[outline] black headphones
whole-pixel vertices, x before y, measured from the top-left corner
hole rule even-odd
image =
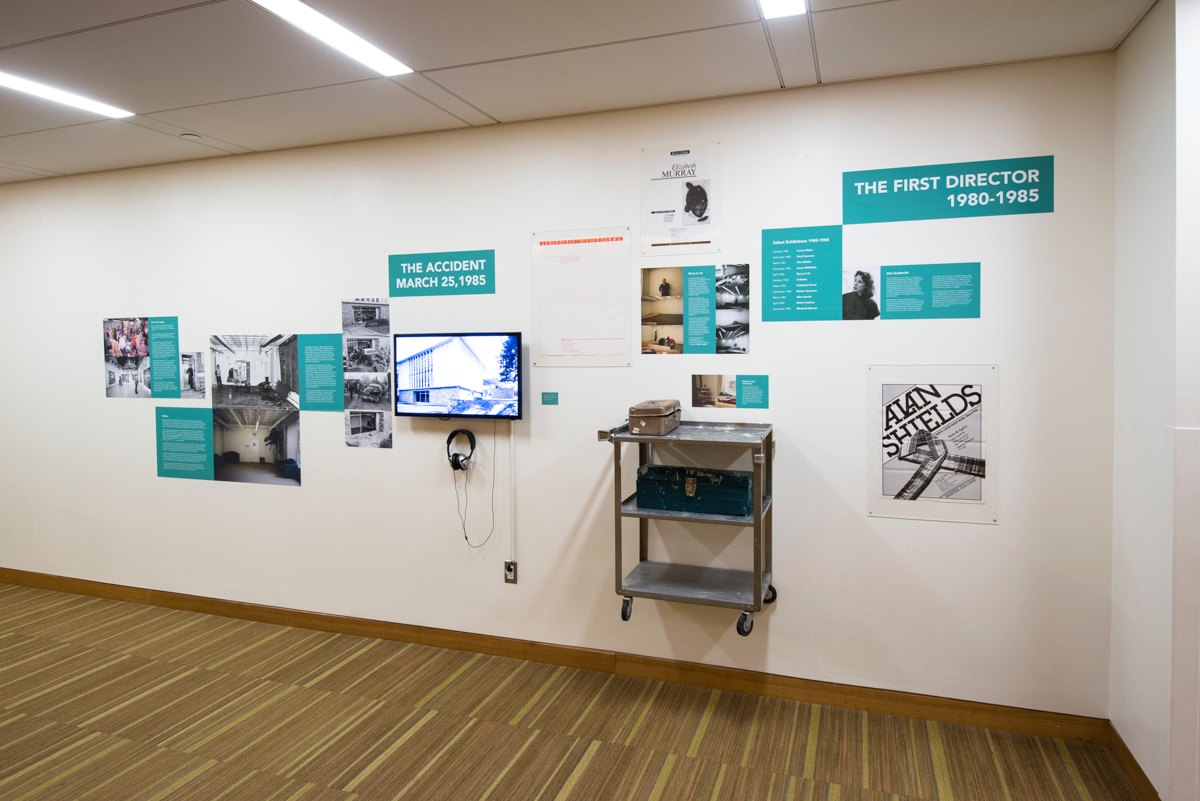
[[[468,469],[470,461],[474,454],[476,447],[476,438],[472,431],[465,429],[456,429],[449,433],[446,444],[447,456],[453,471],[464,471]],[[466,437],[470,447],[470,452],[466,454],[458,453],[451,453],[451,447],[455,440],[460,434]]]

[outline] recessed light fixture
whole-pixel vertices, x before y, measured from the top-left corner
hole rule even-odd
[[[412,69],[347,29],[299,0],[251,0],[258,5],[315,38],[386,77],[412,73]]]
[[[193,133],[183,133],[179,135],[185,139],[191,141],[198,141],[202,138],[200,135]]]
[[[806,14],[806,0],[759,0],[764,19],[771,19]]]
[[[134,112],[128,111],[60,89],[0,71],[0,85],[12,89],[94,113],[116,119],[134,116]]]

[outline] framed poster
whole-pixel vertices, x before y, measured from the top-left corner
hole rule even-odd
[[[719,141],[646,148],[641,151],[641,202],[642,252],[645,256],[719,252],[718,234],[722,216],[722,200],[719,174]]]
[[[533,233],[531,240],[531,267],[534,333],[530,347],[534,366],[626,366],[630,365],[629,302],[627,286],[630,254],[629,228],[608,228]]]
[[[868,514],[872,516],[998,524],[996,435],[998,398],[996,365],[924,365],[890,366],[871,365],[867,369],[867,474]]]

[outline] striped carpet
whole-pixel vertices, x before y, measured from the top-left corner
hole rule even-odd
[[[503,801],[606,801],[611,798],[693,801],[1136,801],[1110,752],[1094,744],[1013,734],[678,685],[392,641],[333,634],[0,584],[0,801]]]

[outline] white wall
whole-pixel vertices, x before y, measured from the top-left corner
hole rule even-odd
[[[1200,156],[1195,143],[1200,140],[1200,1],[1176,0],[1176,83],[1175,87],[1178,176],[1176,196],[1177,251],[1175,340],[1176,344],[1175,374],[1176,386],[1175,477],[1172,657],[1172,711],[1170,731],[1170,780],[1167,801],[1189,801],[1200,797],[1200,499],[1195,491],[1200,484],[1200,323],[1192,302],[1200,291]]]
[[[1174,0],[1160,0],[1118,51],[1116,61],[1116,345],[1114,353],[1115,384],[1112,625],[1110,718],[1149,778],[1162,791],[1166,788],[1170,695],[1173,462],[1172,426],[1175,401],[1175,192]]]
[[[0,187],[0,256],[7,284],[0,298],[0,348],[6,361],[43,373],[37,383],[7,378],[0,562],[10,567],[268,604],[704,662],[791,675],[1098,716],[1108,714],[1113,390],[1113,57],[1101,55],[185,164]],[[839,223],[842,171],[1047,154],[1056,156],[1056,212],[1049,214],[861,226],[847,230],[847,256],[865,264],[982,261],[982,319],[936,322],[763,324],[756,296],[750,356],[635,357],[631,369],[541,369],[530,372],[530,417],[514,426],[520,584],[503,584],[501,562],[508,557],[506,431],[482,424],[471,508],[486,496],[490,459],[499,453],[498,535],[478,552],[462,543],[444,445],[451,423],[397,418],[394,450],[346,449],[339,414],[303,413],[304,486],[300,489],[156,479],[153,403],[105,399],[99,334],[105,316],[178,314],[182,350],[204,350],[210,333],[338,332],[341,299],[384,294],[388,253],[496,248],[497,295],[394,301],[395,331],[530,329],[529,232],[629,224],[638,238],[638,154],[643,146],[720,139],[727,198],[723,253],[687,263],[749,262],[759,292],[761,228]],[[595,430],[618,424],[628,404],[650,397],[688,397],[691,373],[769,373],[770,411],[688,411],[687,418],[775,422],[777,426],[775,572],[780,601],[757,618],[752,637],[737,637],[731,611],[638,600],[631,622],[621,623],[612,572],[611,446],[596,442]],[[994,363],[1000,365],[997,457],[1001,523],[996,526],[867,519],[864,492],[865,364]],[[112,474],[168,525],[129,530],[92,513],[110,499]],[[734,563],[747,542],[722,528],[689,547],[687,532],[669,531],[668,550]],[[346,509],[377,508],[384,526],[345,526]],[[629,265],[630,308],[636,321],[638,268],[672,264],[661,256]],[[75,428],[27,426],[29,419],[72,420]],[[169,511],[184,504],[198,513],[179,525]],[[560,406],[537,405],[543,390],[560,393]],[[48,358],[27,358],[31,331]]]

